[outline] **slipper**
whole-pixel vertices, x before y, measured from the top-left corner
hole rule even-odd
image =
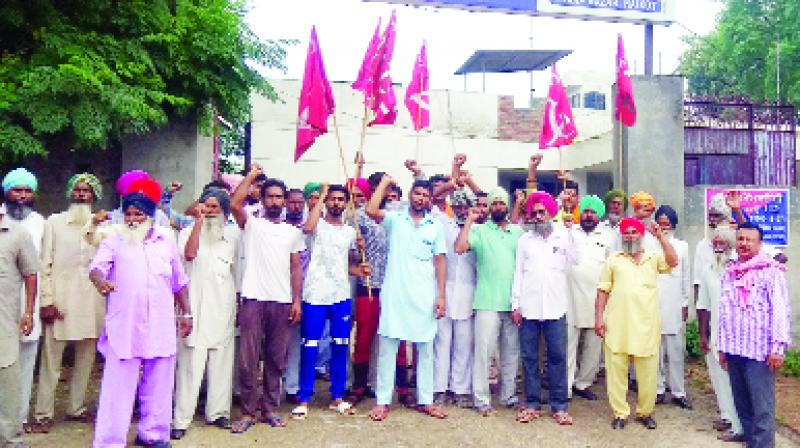
[[[54,423],[52,419],[47,417],[42,418],[34,421],[31,425],[31,433],[49,433],[50,429],[52,429]]]
[[[573,421],[572,417],[565,411],[560,411],[552,414],[553,419],[560,425],[572,425]]]
[[[539,410],[531,408],[524,408],[519,410],[516,417],[516,421],[520,423],[528,423],[539,418],[541,414]]]
[[[293,409],[291,413],[292,418],[296,420],[301,420],[305,419],[308,415],[309,409],[308,411],[308,407],[305,405],[299,405]]]
[[[229,429],[231,428],[231,424],[230,420],[226,417],[220,417],[214,420],[215,421],[206,422],[206,424],[210,426],[214,426],[221,429]]]
[[[249,430],[253,426],[257,424],[256,420],[251,417],[245,417],[238,421],[233,424],[230,429],[231,433],[236,434],[242,434]]]
[[[438,419],[447,419],[448,415],[443,409],[441,405],[433,404],[428,405],[420,405],[415,408],[419,412]]]
[[[389,406],[376,405],[369,414],[369,418],[374,421],[384,421],[388,417],[389,411]]]
[[[281,428],[287,426],[283,419],[279,416],[273,415],[269,415],[263,418],[262,417],[262,422],[268,425],[273,428]]]
[[[352,404],[346,401],[342,400],[337,404],[331,403],[328,408],[337,412],[341,415],[354,415],[356,411]]]

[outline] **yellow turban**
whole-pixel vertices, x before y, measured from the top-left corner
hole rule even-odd
[[[648,193],[640,191],[630,196],[631,203],[634,209],[638,208],[642,206],[646,206],[655,207],[655,200],[653,196]]]

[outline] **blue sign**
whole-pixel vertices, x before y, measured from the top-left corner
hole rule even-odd
[[[568,7],[580,7],[604,9],[609,9],[619,11],[636,11],[650,13],[657,13],[662,12],[662,0],[550,0],[550,4]]]
[[[789,189],[736,189],[740,197],[740,205],[743,212],[748,216],[751,223],[760,227],[763,233],[763,243],[778,246],[789,246]],[[710,188],[706,189],[706,211],[714,195],[720,194],[725,195],[728,190]]]

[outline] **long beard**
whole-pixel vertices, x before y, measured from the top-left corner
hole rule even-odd
[[[139,223],[126,223],[123,227],[122,233],[125,240],[128,244],[133,245],[142,244],[152,228],[152,218],[151,218]]]
[[[67,212],[69,220],[72,222],[82,225],[86,224],[92,217],[92,211],[91,204],[81,203],[73,203],[69,205]]]
[[[634,241],[623,241],[622,243],[623,251],[627,254],[632,255],[638,253],[642,248],[642,239]]]
[[[543,237],[546,237],[552,233],[553,227],[551,220],[544,222],[534,222],[531,226],[531,230],[535,233]]]
[[[608,222],[611,227],[615,227],[618,225],[622,218],[622,216],[618,214],[609,213],[608,212],[607,217]]]
[[[18,202],[10,201],[6,203],[6,209],[8,214],[12,219],[17,220],[24,220],[33,210],[32,204],[25,204]]]
[[[730,259],[730,252],[715,252],[715,258],[713,268],[714,266],[714,271],[718,274],[722,274],[725,270],[727,266]]]
[[[222,237],[225,223],[222,218],[222,216],[209,216],[204,218],[201,233],[201,239],[203,242],[212,243],[219,241]]]

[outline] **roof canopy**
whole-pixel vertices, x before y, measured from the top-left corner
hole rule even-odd
[[[572,50],[478,50],[454,73],[458,75],[472,73],[509,73],[523,71],[530,72],[543,70],[564,57],[572,53]]]

